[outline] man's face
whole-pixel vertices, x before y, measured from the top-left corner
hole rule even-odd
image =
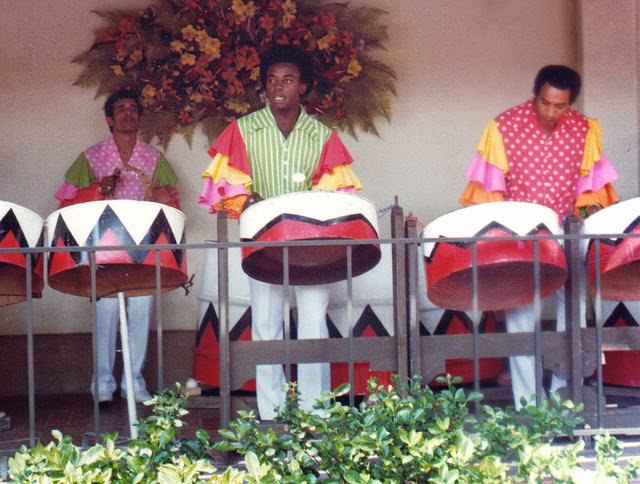
[[[266,82],[266,94],[272,110],[279,111],[286,111],[295,109],[299,106],[301,95],[307,90],[307,85],[301,82],[299,69],[295,64],[287,63],[277,63],[271,65],[267,71]]]
[[[553,87],[546,82],[542,87],[539,94],[534,99],[534,109],[539,126],[545,133],[552,133],[561,117],[566,113],[570,106],[571,89],[558,89]]]
[[[139,126],[139,121],[140,117],[136,101],[132,99],[121,99],[114,102],[113,117],[107,117],[107,123],[112,129],[112,133],[137,133]]]

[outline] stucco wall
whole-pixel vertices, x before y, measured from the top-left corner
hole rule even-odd
[[[392,124],[380,123],[380,138],[361,134],[358,140],[342,137],[356,160],[355,167],[365,187],[363,194],[380,207],[390,204],[398,194],[402,204],[426,222],[457,206],[457,198],[464,185],[463,172],[485,122],[500,111],[529,97],[536,69],[549,62],[579,66],[581,47],[578,40],[578,4],[568,0],[538,0],[530,3],[517,0],[466,0],[453,2],[446,0],[353,0],[352,5],[374,5],[386,10],[391,41],[381,57],[396,70],[398,96],[393,102]],[[0,163],[2,168],[0,199],[22,204],[45,217],[55,209],[53,195],[69,164],[80,151],[108,134],[100,108],[103,100],[93,100],[93,91],[71,86],[80,68],[70,63],[71,58],[88,47],[100,20],[91,10],[145,6],[147,2],[124,0],[69,0],[24,2],[9,0],[0,20]],[[190,150],[180,138],[172,141],[166,154],[178,172],[190,243],[215,237],[214,219],[196,205],[200,173],[206,165],[206,138],[197,135]],[[88,302],[79,298],[62,295],[48,289],[43,299],[35,304],[35,329],[41,333],[90,331]],[[198,287],[188,297],[176,291],[165,298],[165,328],[195,328]],[[0,334],[24,333],[24,304],[0,308]],[[591,115],[602,118],[605,132],[610,132],[608,121],[615,116],[606,100],[611,93],[598,94],[606,99],[589,107]],[[637,152],[621,167],[637,180]],[[616,73],[598,71],[591,82],[607,85]],[[637,195],[637,188],[632,182],[621,185],[624,197]],[[190,255],[190,271],[199,272],[199,254]],[[610,1],[609,9],[615,10],[619,2]],[[624,8],[634,8],[635,2],[627,1]],[[616,138],[605,143],[619,143]]]

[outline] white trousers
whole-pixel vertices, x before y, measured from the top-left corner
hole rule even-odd
[[[528,355],[526,356],[515,356],[509,357],[512,389],[515,407],[521,409],[521,398],[523,397],[528,400],[535,397],[535,356]],[[505,311],[505,320],[507,332],[511,333],[534,332],[535,321],[533,304]],[[556,331],[566,331],[564,286],[552,296],[555,309],[557,324]],[[556,390],[566,385],[566,380],[553,375],[551,385],[551,390]],[[585,326],[584,309],[584,297],[582,296],[580,302],[581,325]]]
[[[101,393],[113,393],[117,387],[113,372],[115,360],[116,345],[119,317],[119,306],[117,298],[102,298],[96,302],[97,330],[97,369],[99,389]],[[146,390],[146,385],[141,372],[145,362],[149,328],[154,296],[141,296],[126,298],[133,382],[135,390]],[[123,373],[121,387],[125,387]],[[93,393],[93,384],[90,389]]]
[[[263,340],[278,340],[283,338],[284,303],[286,296],[283,286],[266,283],[249,278],[251,297],[252,329],[252,339],[256,341]],[[291,286],[295,293],[298,316],[297,327],[297,339],[329,338],[326,322],[326,312],[329,300],[329,288],[325,286]],[[282,365],[256,365],[256,382],[257,402],[260,419],[271,420],[275,417],[275,406],[283,406],[285,397],[282,387],[286,382]],[[300,407],[309,411],[321,393],[330,389],[330,363],[314,363],[312,364],[298,364],[298,388],[301,394]]]

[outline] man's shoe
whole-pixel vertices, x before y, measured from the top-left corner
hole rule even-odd
[[[101,403],[109,402],[113,401],[113,392],[108,391],[104,390],[99,390],[98,395],[98,402]],[[95,399],[95,394],[94,397]]]
[[[134,389],[134,398],[137,403],[142,403],[147,401],[153,398],[151,394],[145,389]],[[126,391],[123,387],[121,390],[121,397],[126,400],[127,396]]]

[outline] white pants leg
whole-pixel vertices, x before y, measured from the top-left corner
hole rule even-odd
[[[535,395],[535,356],[516,356],[509,358],[512,384],[512,388],[515,406],[519,409],[521,396],[529,399]],[[534,321],[533,304],[505,311],[505,316],[507,332],[534,332]],[[553,299],[556,318],[556,331],[561,332],[566,331],[565,304],[564,286],[554,294]],[[580,323],[583,328],[586,324],[586,306],[582,284],[580,288],[579,311]],[[566,380],[553,374],[550,389],[555,391],[562,387],[566,386]]]
[[[252,333],[252,340],[258,341],[263,340],[278,340],[283,338],[283,313],[284,295],[283,286],[268,284],[249,277],[251,295]],[[256,365],[256,385],[257,403],[259,415],[262,420],[272,420],[275,416],[275,407],[284,405],[284,394],[281,388],[286,381],[282,365]]]
[[[97,301],[96,306],[97,366],[99,393],[113,393],[117,386],[113,373],[115,358],[117,328],[117,324],[119,317],[118,301],[114,298],[102,298]],[[93,394],[93,383],[90,390]]]
[[[296,286],[295,290],[298,315],[298,340],[306,339],[329,338],[328,330],[326,322],[326,312],[329,300],[329,286],[323,286]],[[321,393],[330,390],[330,363],[313,363],[311,364],[298,364],[298,385],[301,395],[300,405],[302,409],[310,411]]]
[[[513,397],[515,406],[517,409],[521,408],[521,397],[528,399],[535,393],[535,361],[534,356],[526,356],[515,356],[509,357]],[[532,332],[534,328],[533,313],[533,305],[527,305],[521,307],[508,310],[505,311],[505,320],[507,332],[511,333]]]
[[[97,326],[97,361],[98,379],[100,392],[106,392],[113,393],[117,386],[113,374],[115,359],[116,344],[119,316],[119,307],[117,298],[102,298],[96,302]],[[151,312],[153,301],[153,295],[127,298],[127,308],[130,348],[132,360],[132,371],[135,389],[146,389],[145,383],[142,374],[146,353]]]

